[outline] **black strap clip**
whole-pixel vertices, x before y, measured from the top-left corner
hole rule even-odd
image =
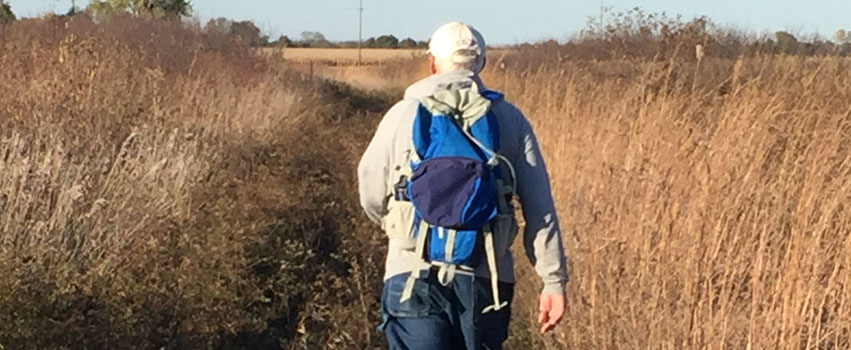
[[[410,201],[410,198],[408,194],[408,181],[407,177],[403,175],[395,185],[394,183],[394,197],[396,201]]]

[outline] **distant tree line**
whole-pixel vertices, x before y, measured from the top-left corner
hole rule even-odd
[[[286,36],[282,36],[275,41],[269,43],[268,46],[279,47],[298,47],[321,48],[355,48],[359,46],[358,41],[352,41],[332,42],[326,39],[322,33],[318,32],[305,31],[301,33],[301,40],[293,40]],[[362,42],[360,47],[367,48],[383,48],[394,49],[399,48],[403,49],[420,48],[428,47],[426,41],[417,41],[411,38],[407,38],[400,40],[395,35],[383,35],[376,37],[372,37]]]
[[[349,41],[335,42],[329,41],[321,32],[306,31],[301,33],[301,39],[294,40],[284,35],[272,40],[251,20],[236,21],[220,17],[209,20],[202,29],[209,35],[228,40],[235,40],[252,47],[298,47],[321,48],[352,48],[360,46],[358,41]],[[133,16],[166,19],[178,19],[192,15],[192,3],[187,0],[92,0],[84,11],[95,18],[101,18],[124,14]],[[406,38],[401,40],[393,35],[383,35],[369,38],[360,45],[366,48],[388,48],[392,49],[423,48],[427,46],[427,42]],[[15,21],[16,17],[11,8],[4,0],[0,0],[0,25]],[[72,15],[81,11],[76,8],[71,8],[66,15]]]
[[[209,20],[203,29],[206,33],[212,35],[224,35],[253,47],[290,47],[313,48],[353,48],[358,47],[358,41],[331,42],[321,32],[307,31],[302,32],[300,40],[294,40],[285,35],[280,36],[275,40],[271,40],[269,36],[264,34],[256,24],[249,20],[241,21],[233,21],[222,17]],[[417,41],[411,38],[400,40],[393,35],[383,35],[376,38],[369,38],[362,43],[363,48],[387,48],[391,49],[402,48],[424,48],[428,44],[423,41]]]
[[[192,10],[191,3],[186,0],[92,0],[87,11],[96,16],[106,16],[124,13],[129,13],[135,16],[143,16],[161,18],[178,18],[190,15]]]
[[[726,29],[716,26],[707,17],[699,17],[689,21],[682,21],[680,17],[669,17],[663,13],[646,13],[638,7],[625,12],[613,13],[607,9],[607,20],[602,23],[594,17],[589,19],[587,28],[581,32],[577,38],[563,45],[553,40],[535,44],[521,44],[520,47],[532,46],[557,48],[583,46],[589,57],[601,58],[619,56],[652,56],[675,45],[690,46],[700,45],[709,49],[709,54],[721,57],[734,57],[746,50],[757,50],[762,52],[793,55],[825,55],[836,54],[851,57],[851,32],[841,29],[836,32],[832,40],[817,37],[801,40],[789,32],[779,31],[770,36],[756,38],[745,32]],[[251,20],[235,21],[220,17],[210,20],[203,28],[206,34],[230,40],[236,40],[253,47],[353,48],[360,46],[358,41],[331,42],[321,32],[303,31],[300,39],[294,40],[284,35],[272,40]],[[166,19],[178,19],[192,15],[192,6],[189,0],[92,0],[84,12],[96,18],[124,14],[135,16]],[[365,48],[426,48],[428,43],[410,38],[400,39],[393,35],[382,35],[364,40],[360,45]],[[4,0],[0,0],[0,26],[17,20],[10,5]],[[81,11],[73,7],[66,15],[72,15]]]

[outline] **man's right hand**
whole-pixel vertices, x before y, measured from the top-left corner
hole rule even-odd
[[[548,332],[555,328],[558,323],[560,323],[565,312],[566,299],[564,294],[542,294],[540,298],[539,309],[539,315],[538,320],[541,325],[540,333],[543,334]]]

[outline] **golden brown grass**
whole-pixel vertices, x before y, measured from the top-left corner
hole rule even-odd
[[[851,349],[851,271],[851,215],[847,204],[851,198],[851,102],[846,85],[851,83],[850,60],[836,57],[807,58],[771,55],[743,57],[735,61],[707,58],[699,66],[691,59],[640,59],[600,61],[566,60],[562,64],[536,65],[535,53],[516,53],[503,58],[484,74],[486,84],[505,91],[532,119],[549,165],[570,261],[569,313],[554,336],[539,338],[535,333],[537,279],[528,264],[522,264],[512,348],[591,349]],[[421,61],[393,68],[359,68],[387,78],[387,87],[397,90],[428,73]],[[336,73],[335,77],[357,76],[352,72]]]
[[[213,49],[198,32],[170,23],[124,18],[97,25],[84,16],[25,21],[3,29],[0,43],[0,273],[0,349],[119,348],[162,349],[226,348],[347,348],[347,344],[373,344],[377,305],[370,296],[379,278],[380,252],[359,228],[353,186],[354,151],[373,124],[366,117],[387,104],[382,99],[358,95],[337,85],[311,81],[299,74],[246,55],[238,45]]]
[[[287,47],[285,48],[267,48],[261,49],[262,53],[271,57],[300,62],[321,62],[335,64],[348,65],[358,63],[358,50],[349,48],[295,48]],[[366,49],[362,49],[361,58],[364,63],[375,64],[391,60],[425,57],[426,53],[424,49]]]
[[[79,17],[66,25],[61,18],[16,24],[0,33],[0,288],[0,345],[9,348],[382,348],[383,340],[376,330],[383,247],[382,235],[363,219],[355,201],[353,167],[389,99],[310,78],[290,70],[311,68],[246,56],[244,47],[210,47],[198,33],[173,24],[128,20],[98,25]],[[521,264],[510,349],[851,349],[850,277],[851,122],[850,61],[835,57],[745,56],[733,61],[707,56],[700,65],[677,54],[600,61],[577,59],[570,54],[535,50],[493,56],[484,80],[525,110],[534,125],[548,161],[570,261],[569,312],[554,335],[538,336],[534,322],[538,285],[529,264]],[[405,85],[428,73],[422,60],[393,60],[379,66],[338,69],[313,68],[312,74],[357,82],[371,76],[368,88],[390,91],[396,99]]]
[[[678,61],[570,62],[533,71],[488,74],[495,87],[504,89],[532,118],[548,160],[569,253],[573,280],[569,287],[570,310],[557,335],[546,342],[552,348],[839,349],[851,347],[851,293],[848,289],[851,248],[851,214],[847,205],[851,195],[851,103],[845,85],[851,82],[848,58],[746,57],[737,61],[707,60],[700,65]],[[532,310],[532,289],[522,298]]]
[[[260,49],[261,54],[274,58],[280,58],[298,63],[308,62],[328,64],[338,66],[348,66],[356,64],[359,58],[358,49],[354,48],[295,48],[288,47],[284,48],[266,48]],[[379,65],[396,61],[408,59],[425,59],[427,55],[426,49],[385,49],[363,48],[361,55],[362,64],[373,65]],[[492,55],[500,55],[504,53],[503,49],[490,50]]]

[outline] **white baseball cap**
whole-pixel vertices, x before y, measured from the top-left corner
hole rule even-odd
[[[486,53],[486,44],[481,34],[474,28],[462,22],[452,22],[442,26],[435,31],[430,40],[428,53],[440,60],[445,60],[457,63],[469,63],[485,57]]]

